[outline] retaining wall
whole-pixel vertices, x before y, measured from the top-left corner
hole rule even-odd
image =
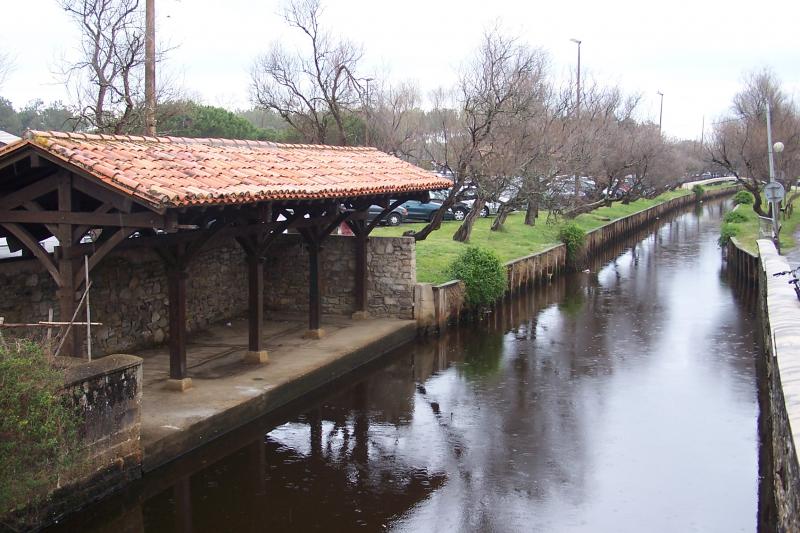
[[[800,469],[796,446],[800,433],[800,302],[785,277],[774,277],[772,273],[789,270],[788,260],[778,254],[772,242],[768,240],[758,240],[760,261],[758,271],[758,277],[760,294],[759,303],[765,354],[765,394],[766,406],[762,405],[761,415],[766,422],[762,427],[762,445],[767,445],[766,464],[762,464],[761,474],[770,486],[770,505],[762,508],[759,522],[778,532],[796,532],[800,521]]]
[[[140,477],[143,454],[140,440],[142,381],[142,359],[131,355],[114,354],[91,362],[76,363],[74,359],[66,358],[65,385],[64,390],[67,397],[74,405],[79,416],[79,447],[74,464],[69,471],[59,474],[57,485],[43,501],[35,503],[25,510],[0,519],[2,525],[11,525],[20,530],[35,529],[52,522],[66,514],[100,499],[121,488],[129,482]]]
[[[168,338],[168,293],[166,273],[163,263],[152,250],[144,248],[113,251],[92,273],[91,305],[93,318],[105,325],[93,329],[93,350],[95,354],[127,352],[164,343]],[[248,304],[247,264],[244,252],[230,239],[210,245],[190,266],[187,284],[187,330],[191,332],[203,329],[213,323],[244,314]],[[371,237],[368,246],[369,291],[368,312],[375,317],[412,318],[416,275],[414,242],[412,238]],[[0,261],[0,283],[4,297],[0,301],[0,315],[8,322],[33,322],[47,319],[49,307],[54,309],[56,319],[60,319],[55,294],[56,285],[48,273],[36,259]],[[308,254],[297,235],[286,235],[275,244],[265,269],[265,308],[275,313],[283,311],[305,311],[308,307]],[[353,237],[331,236],[324,243],[321,255],[322,313],[350,315],[354,310],[355,243]]]
[[[416,315],[419,327],[425,329],[431,328],[440,329],[449,323],[457,321],[465,309],[464,286],[460,280],[452,280],[446,283],[437,285],[421,284],[417,288]],[[674,210],[695,204],[694,194],[679,197],[608,223],[587,233],[585,251],[589,257],[602,253],[609,244],[626,237]],[[506,265],[508,281],[508,293],[512,294],[537,282],[547,280],[567,269],[566,247],[561,243],[538,253],[510,261]],[[713,188],[704,192],[704,199],[710,199],[731,194],[738,190],[738,186]]]

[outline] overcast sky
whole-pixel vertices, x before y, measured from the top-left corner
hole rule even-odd
[[[800,94],[800,50],[797,27],[800,22],[800,1],[773,2],[771,13],[751,0],[647,2],[639,0],[613,1],[431,0],[382,1],[378,0],[325,0],[324,25],[364,47],[363,76],[416,81],[424,91],[454,83],[458,67],[476,48],[484,29],[499,22],[505,30],[550,53],[552,74],[563,81],[575,70],[577,47],[569,38],[582,39],[582,76],[602,82],[619,84],[624,90],[643,94],[642,116],[658,122],[659,89],[665,94],[663,124],[666,134],[683,138],[699,138],[704,115],[706,126],[726,111],[746,72],[769,66],[794,98]],[[287,39],[291,34],[280,16],[281,0],[156,0],[158,39],[174,45],[163,68],[190,94],[209,104],[233,108],[249,108],[249,69],[255,56],[266,50],[272,39]],[[60,58],[73,52],[78,40],[77,31],[58,6],[57,0],[3,0],[0,48],[11,53],[16,66],[0,92],[18,107],[33,99],[70,101],[69,95],[56,74]]]

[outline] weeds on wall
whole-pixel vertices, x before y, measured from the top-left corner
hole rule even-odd
[[[40,344],[26,339],[6,340],[0,335],[0,517],[33,504],[43,498],[62,481],[59,477],[74,464],[79,418],[72,399],[64,393],[64,374],[45,353]]]

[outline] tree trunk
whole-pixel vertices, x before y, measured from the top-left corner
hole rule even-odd
[[[420,231],[408,232],[404,233],[405,236],[413,236],[416,241],[421,241],[426,239],[428,235],[441,227],[441,223],[448,208],[454,204],[456,196],[463,186],[463,180],[454,184],[450,191],[447,198],[444,200],[440,209],[436,211],[431,221]]]
[[[499,209],[495,219],[492,224],[490,230],[493,231],[498,231],[502,229],[506,221],[508,215],[512,212],[512,208],[507,204],[503,204]]]
[[[528,206],[526,212],[524,224],[532,226],[535,225],[536,218],[538,218],[539,214],[539,194],[534,194],[529,197],[528,202]]]
[[[477,197],[471,209],[458,229],[453,236],[453,240],[459,242],[469,242],[471,234],[475,221],[479,216],[485,204],[484,200]]]

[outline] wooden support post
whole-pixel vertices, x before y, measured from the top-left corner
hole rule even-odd
[[[353,314],[353,319],[364,319],[368,318],[368,293],[367,289],[368,279],[368,263],[367,259],[368,239],[366,232],[356,232],[355,237],[355,310]]]
[[[187,272],[184,266],[172,266],[168,271],[169,319],[169,335],[170,369],[167,387],[174,390],[184,391],[192,387],[192,379],[187,376],[186,349],[186,288]]]
[[[309,331],[304,335],[308,338],[313,338],[318,339],[324,336],[324,330],[321,329],[321,311],[320,276],[320,264],[319,257],[320,245],[318,241],[310,238],[307,242],[308,246],[309,262]]]
[[[248,350],[245,354],[244,361],[250,363],[262,364],[268,362],[268,352],[263,348],[264,294],[264,259],[256,254],[250,254],[248,258],[249,288],[249,307],[248,311],[249,325],[249,335]]]

